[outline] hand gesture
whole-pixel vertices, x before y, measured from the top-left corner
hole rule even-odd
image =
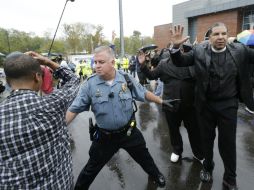
[[[43,56],[38,53],[31,51],[27,51],[29,52],[25,52],[25,54],[30,56],[37,60],[38,60],[41,65],[46,65],[46,66],[50,63],[48,62],[53,62],[51,60],[46,57]]]
[[[187,41],[189,38],[189,36],[185,37],[183,37],[183,33],[184,27],[180,25],[176,25],[178,26],[174,26],[174,32],[172,28],[170,30],[171,44],[172,42],[173,48],[179,49],[177,48],[180,48],[180,45]]]
[[[142,51],[141,50],[138,54],[138,60],[141,65],[143,65],[144,64],[146,59],[145,56],[146,56],[144,52]]]
[[[236,39],[236,37],[228,37],[227,42],[229,44],[235,43],[234,42]]]
[[[54,62],[48,58],[43,56],[38,53],[31,51],[28,52],[25,53],[25,54],[33,57],[34,59],[39,60],[37,61],[41,64],[39,65],[44,65],[49,67],[54,70],[58,68],[59,66],[60,65]]]

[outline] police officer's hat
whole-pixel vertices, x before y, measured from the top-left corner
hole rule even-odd
[[[145,52],[153,50],[159,47],[154,44],[149,44],[151,45],[147,45],[140,48],[139,51],[141,51]]]

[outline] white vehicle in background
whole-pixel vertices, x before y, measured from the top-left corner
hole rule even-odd
[[[68,61],[74,63],[76,65],[77,65],[84,60],[87,62],[85,63],[91,63],[91,59],[92,59],[94,55],[92,54],[77,54],[75,55],[69,55],[68,57]]]

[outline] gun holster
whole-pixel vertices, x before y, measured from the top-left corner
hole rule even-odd
[[[89,118],[89,128],[90,140],[93,141],[95,140],[95,137],[97,133],[97,127],[94,125],[93,124],[92,118]]]

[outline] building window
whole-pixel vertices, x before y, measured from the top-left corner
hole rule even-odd
[[[247,10],[249,11],[245,11],[243,17],[243,25],[242,29],[245,30],[254,29],[254,10]]]

